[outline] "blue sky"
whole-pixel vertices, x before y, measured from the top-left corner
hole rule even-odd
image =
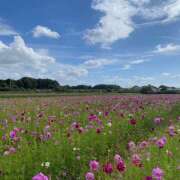
[[[161,84],[180,87],[180,0],[60,0],[44,0],[43,2],[39,0],[33,0],[29,1],[19,0],[14,1],[8,0],[1,0],[0,13],[0,79],[12,78],[17,79],[26,76],[57,79],[62,84],[68,84],[72,85],[79,84],[89,84],[93,85],[99,83],[118,84],[125,87],[135,85],[153,84],[157,86]]]

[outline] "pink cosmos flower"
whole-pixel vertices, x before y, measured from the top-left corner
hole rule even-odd
[[[97,121],[98,119],[97,115],[93,114],[91,114],[88,116],[88,120],[91,121]]]
[[[156,145],[160,148],[163,148],[166,143],[166,137],[162,137],[162,138],[156,141]]]
[[[157,167],[153,169],[152,172],[152,177],[157,180],[162,180],[164,175],[164,174],[163,170],[158,167]]]
[[[138,154],[134,154],[132,157],[132,163],[136,166],[140,167],[141,165],[141,159],[139,155]]]
[[[39,173],[32,178],[32,180],[48,180],[48,177],[44,175],[44,174],[40,172],[41,173]]]
[[[89,166],[91,171],[98,171],[100,166],[98,161],[94,160],[92,160],[91,162],[90,160]]]
[[[140,148],[143,149],[147,147],[148,146],[148,142],[146,141],[142,141],[139,145]]]
[[[128,144],[128,150],[131,151],[132,151],[136,148],[136,144],[132,141],[131,140]]]
[[[161,123],[162,119],[161,117],[158,117],[154,118],[154,122],[157,126],[158,125]]]
[[[46,138],[49,139],[53,136],[52,135],[51,132],[47,132],[46,134]]]
[[[12,147],[10,147],[8,151],[9,151],[9,154],[13,154],[16,153],[16,148]]]
[[[180,116],[179,117],[178,115],[177,120],[180,121]]]
[[[2,137],[2,141],[6,141],[7,137],[6,139],[6,135],[3,135]]]
[[[111,163],[108,163],[103,166],[103,171],[108,174],[111,174],[113,171],[113,167]]]
[[[175,134],[175,128],[172,124],[170,127],[169,125],[168,131],[169,129],[169,134],[170,136],[174,136]]]
[[[71,126],[73,130],[74,129],[78,129],[80,126],[78,122],[73,122]]]
[[[119,162],[119,161],[123,160],[122,159],[120,155],[118,154],[117,153],[114,157],[114,159],[117,165]]]
[[[86,180],[95,180],[95,177],[93,173],[91,172],[87,172],[85,176]]]
[[[21,131],[21,128],[19,128],[15,127],[14,130],[16,133]]]

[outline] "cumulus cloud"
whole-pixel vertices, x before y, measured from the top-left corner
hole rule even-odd
[[[168,2],[164,7],[164,10],[167,16],[167,18],[163,21],[166,22],[173,21],[180,17],[180,0],[169,0],[169,4]]]
[[[99,43],[103,45],[104,47],[109,45],[118,40],[121,39],[127,38],[134,30],[134,25],[131,18],[136,14],[136,8],[133,7],[129,2],[130,1],[122,0],[94,0],[93,3],[92,7],[93,9],[101,12],[104,14],[94,29],[87,30],[85,37],[90,43],[94,44]]]
[[[57,32],[52,30],[47,27],[38,25],[38,26],[35,27],[32,32],[34,37],[38,38],[39,37],[47,37],[56,39],[60,38],[60,34]]]
[[[180,51],[180,45],[175,45],[177,44],[169,43],[171,44],[164,45],[164,46],[160,44],[161,45],[157,45],[155,51],[153,52],[158,53],[165,53],[163,54],[170,53],[175,53],[179,51]]]
[[[15,36],[13,42],[9,44],[6,44],[0,41],[0,77],[4,79],[9,78],[16,79],[20,78],[24,76],[37,77],[44,77],[44,75],[49,72],[48,71],[49,67],[54,65],[56,63],[54,58],[46,54],[46,55],[42,53],[38,53],[37,51],[32,48],[27,46],[21,36]]]
[[[54,63],[55,61],[56,60],[52,57],[45,55],[43,55],[37,52],[33,49],[27,46],[21,36],[16,36],[15,35],[14,40],[11,44],[7,45],[0,41],[0,63],[1,67],[10,66],[19,66],[36,69],[42,69],[48,65]]]
[[[71,78],[78,78],[82,76],[88,75],[88,71],[86,69],[79,66],[74,66],[57,62],[56,59],[48,55],[48,51],[43,49],[39,50],[36,50],[32,48],[27,46],[21,36],[15,36],[13,42],[8,45],[0,41],[0,74],[1,78],[11,78],[16,79],[24,76],[39,77],[49,77],[54,79],[61,80],[64,78],[64,80]]]
[[[13,42],[9,44],[6,44],[0,41],[0,77],[4,79],[8,78],[17,79],[26,76],[38,78],[50,78],[58,80],[62,84],[66,84],[67,82],[72,83],[79,80],[83,77],[87,76],[91,68],[96,68],[101,67],[110,63],[109,61],[105,60],[100,60],[93,64],[90,60],[85,63],[75,65],[65,64],[58,61],[53,57],[49,55],[48,50],[44,49],[40,49],[36,50],[31,47],[27,46],[27,45],[21,36],[15,36]]]
[[[102,47],[109,47],[115,42],[121,39],[128,38],[132,32],[136,29],[136,17],[139,16],[143,21],[143,23],[149,23],[153,24],[153,22],[164,23],[171,22],[177,20],[180,16],[180,0],[170,0],[160,1],[157,3],[153,3],[153,0],[93,0],[92,7],[93,9],[102,13],[102,15],[99,21],[95,27],[87,30],[84,37],[89,43],[94,44],[101,44]]]

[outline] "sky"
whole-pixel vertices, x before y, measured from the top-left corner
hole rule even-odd
[[[49,78],[57,80],[62,85],[70,85],[85,84],[89,85],[102,84],[116,84],[124,87],[128,87],[138,85],[152,84],[158,86],[162,84],[170,86],[180,87],[180,0],[52,0],[31,0],[27,1],[21,0],[0,0],[0,79],[5,79],[9,78],[18,79],[25,76],[37,78]]]

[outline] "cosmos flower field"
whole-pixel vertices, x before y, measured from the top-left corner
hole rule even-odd
[[[0,99],[0,135],[1,139],[0,144],[0,179],[5,180],[87,180],[164,180],[180,180],[180,95],[154,95],[142,96],[140,95],[132,96],[74,96],[25,98],[6,98]]]

